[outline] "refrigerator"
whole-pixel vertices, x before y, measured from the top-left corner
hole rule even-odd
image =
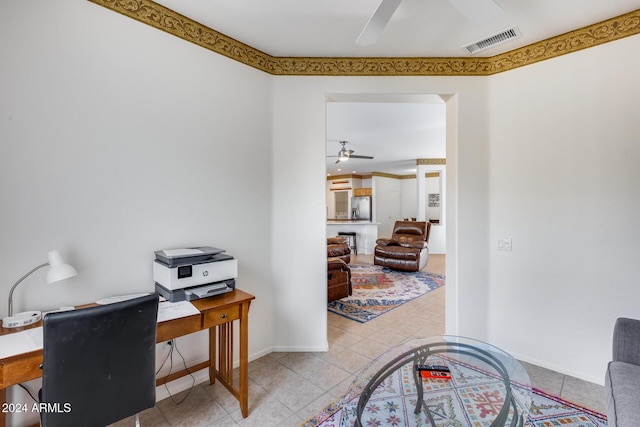
[[[361,220],[372,221],[372,201],[371,196],[359,196],[351,198],[351,220]]]

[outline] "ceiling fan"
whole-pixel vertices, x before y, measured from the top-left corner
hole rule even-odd
[[[348,149],[347,150],[345,146],[348,141],[338,141],[342,146],[339,151],[337,156],[326,156],[329,157],[336,157],[339,159],[334,163],[338,163],[346,161],[352,158],[365,159],[372,159],[375,157],[371,156],[355,155],[353,150]]]
[[[401,2],[401,0],[382,0],[378,7],[372,15],[357,39],[356,44],[363,46],[371,45],[377,41]],[[457,10],[469,20],[473,22],[488,22],[497,17],[501,14],[502,8],[492,0],[448,0]]]

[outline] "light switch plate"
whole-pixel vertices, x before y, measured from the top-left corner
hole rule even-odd
[[[498,244],[497,246],[498,250],[507,251],[512,251],[512,238],[508,237],[503,237],[505,238],[499,238],[498,240]]]

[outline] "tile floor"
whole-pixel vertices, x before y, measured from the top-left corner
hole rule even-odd
[[[364,324],[330,313],[328,319],[328,337],[330,349],[327,353],[272,353],[250,363],[249,416],[243,420],[237,402],[223,386],[204,383],[196,386],[182,404],[176,406],[171,399],[161,400],[155,407],[141,414],[141,426],[229,427],[236,426],[267,427],[295,427],[317,413],[328,404],[336,401],[351,383],[355,375],[365,364],[390,347],[412,338],[444,333],[444,305],[445,287],[429,293]],[[523,362],[529,374],[532,386],[604,413],[603,387]],[[426,271],[444,274],[445,255],[431,255]],[[371,256],[360,256],[351,262],[371,262]],[[134,425],[132,420],[125,420],[116,426]],[[179,401],[186,391],[174,397]]]

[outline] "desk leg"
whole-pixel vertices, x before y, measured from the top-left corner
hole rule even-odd
[[[217,356],[216,333],[216,328],[212,326],[209,330],[209,372],[210,384],[214,384],[216,377],[216,364]]]
[[[240,327],[239,360],[239,397],[242,416],[246,418],[248,415],[248,319],[249,303],[245,303],[241,305]]]
[[[233,388],[234,381],[233,380],[233,322],[229,322],[218,325],[218,360],[217,364],[218,378],[222,380],[225,383]]]
[[[6,388],[2,388],[1,390],[0,388],[0,404],[4,405],[6,402]],[[0,427],[5,427],[6,423],[6,413],[0,411]]]

